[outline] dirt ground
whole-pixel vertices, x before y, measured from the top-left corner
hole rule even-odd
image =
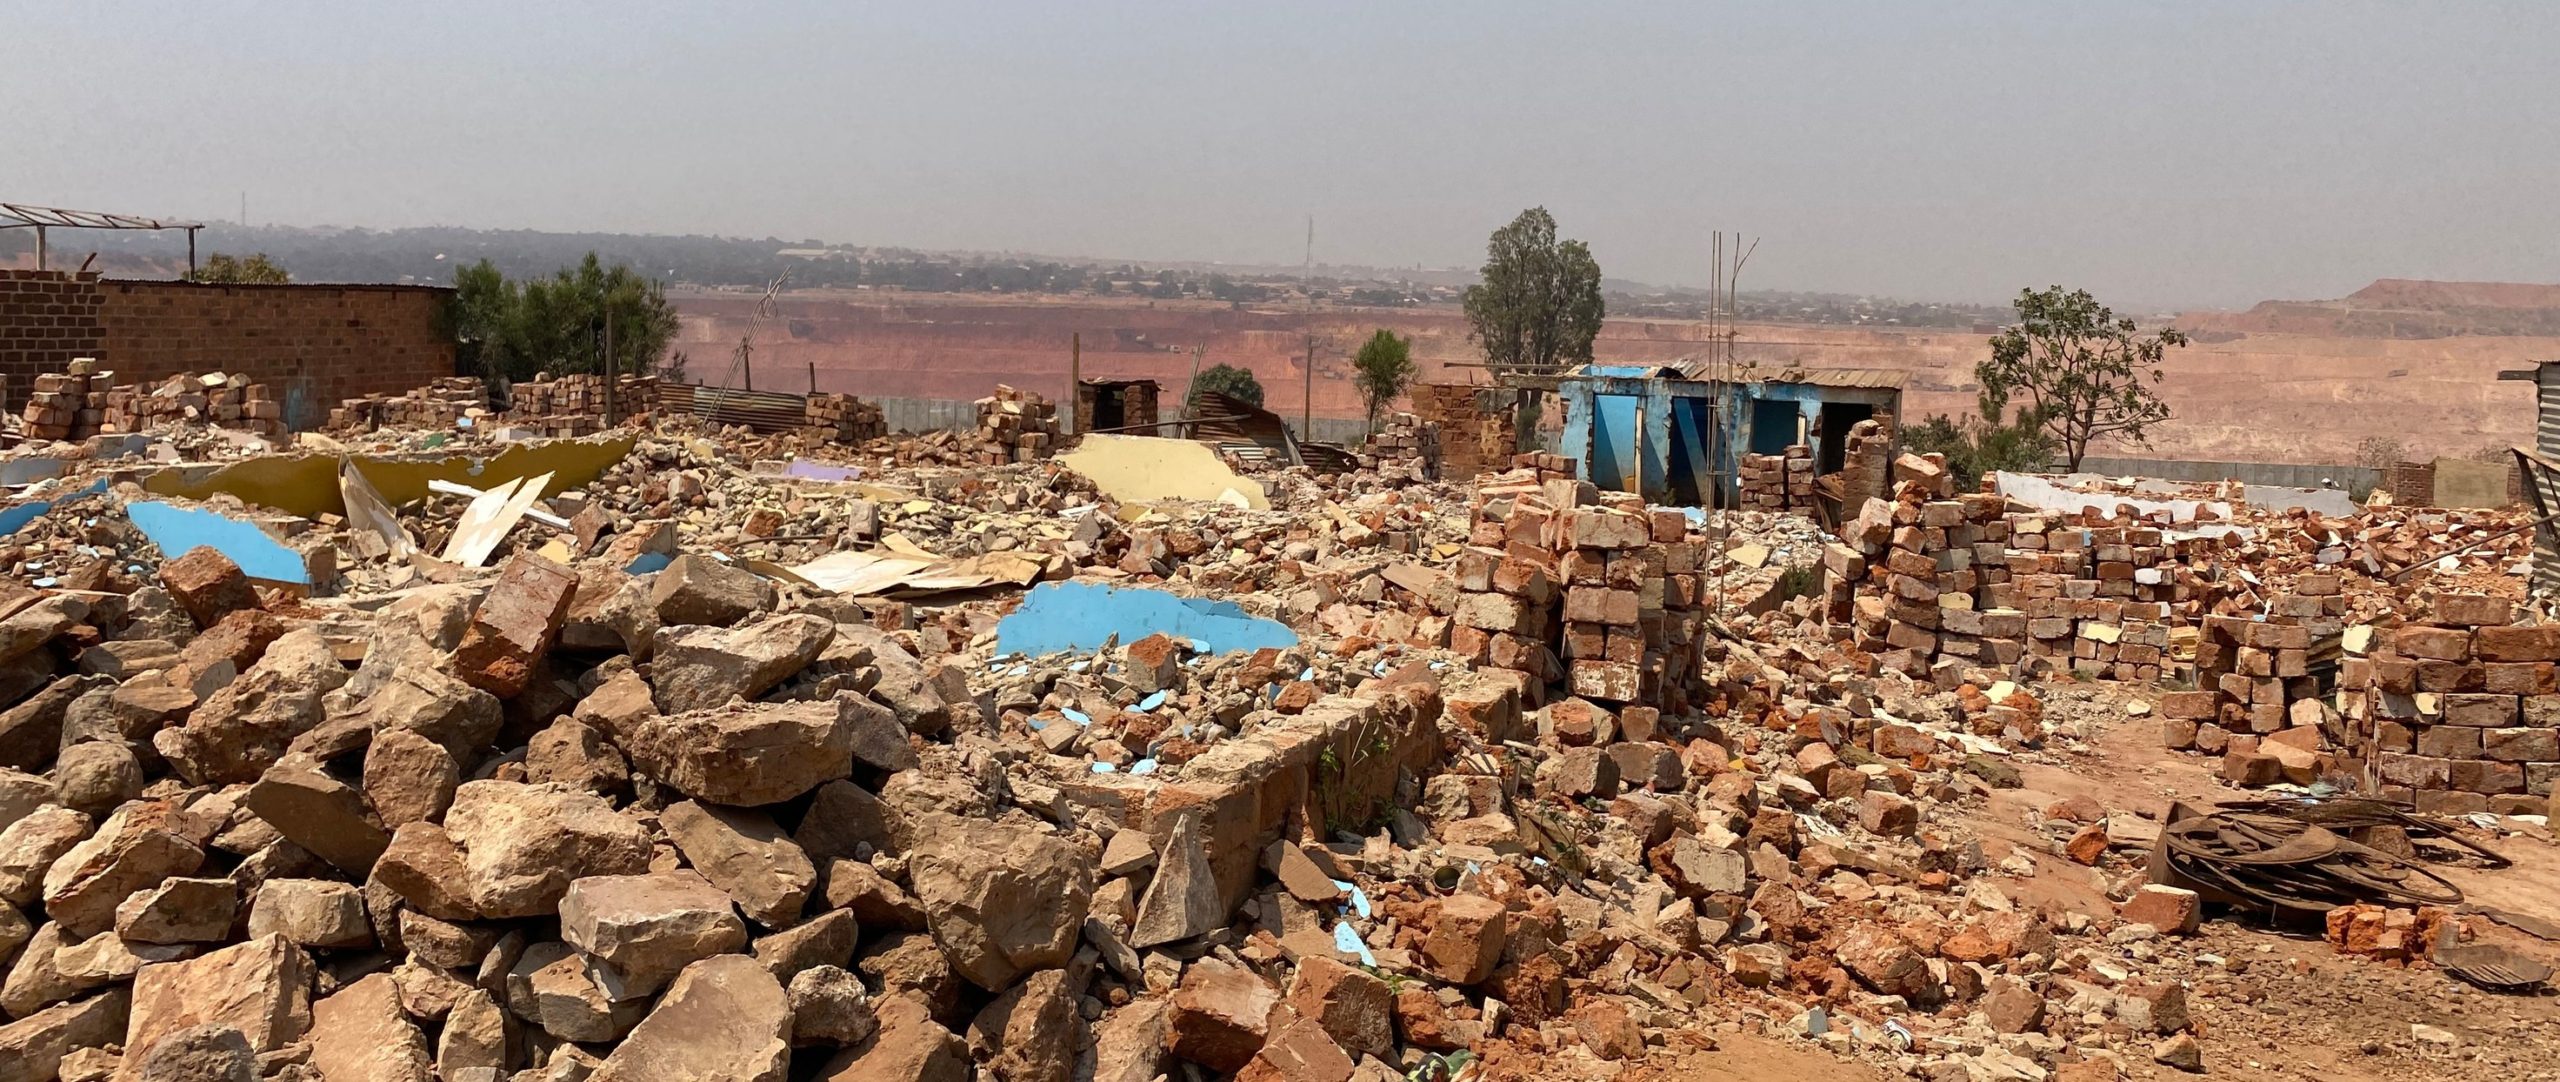
[[[2455,980],[2431,966],[2382,963],[2337,954],[2311,930],[2280,929],[2211,908],[2198,937],[2149,943],[2141,974],[2187,982],[2207,1077],[2258,1082],[2560,1081],[2560,995],[2492,995]],[[2020,905],[2111,916],[2102,879],[2132,871],[2129,854],[2112,857],[2105,874],[2062,857],[2039,825],[2043,809],[2070,796],[2088,796],[2116,813],[2161,814],[2173,798],[2206,804],[2243,795],[2214,777],[2214,760],[2167,751],[2157,744],[2155,719],[2125,715],[2124,703],[2144,698],[2124,688],[2070,688],[2066,716],[2087,720],[2096,737],[2061,764],[2020,763],[2023,788],[2001,791],[1963,821],[1981,837],[1992,865],[2020,853],[2036,862],[2034,876],[1984,875]],[[1619,1077],[1635,1082],[1856,1082],[1908,1077],[1902,1070],[1833,1053],[1805,1039],[1769,1034],[1757,1017],[1671,1042]],[[2545,828],[2509,822],[2514,832],[2486,841],[2516,862],[2510,869],[2446,869],[2472,901],[2560,922],[2560,849]],[[2560,945],[2472,916],[2479,942],[2503,943],[2560,966]],[[2117,1064],[2120,1079],[2157,1080],[2194,1077],[2128,1053]]]

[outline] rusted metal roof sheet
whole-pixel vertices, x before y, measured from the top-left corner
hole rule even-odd
[[[1721,366],[1731,382],[1742,383],[1760,382],[1807,385],[1851,389],[1887,389],[1899,391],[1906,387],[1909,373],[1903,370],[1790,366],[1778,367],[1728,364]],[[1683,359],[1667,367],[1685,379],[1705,381],[1710,378],[1711,363],[1704,358],[1692,357]]]
[[[806,401],[804,396],[779,392],[758,392],[676,384],[660,384],[657,389],[659,409],[664,412],[690,414],[720,425],[741,425],[761,433],[773,433],[807,426]]]

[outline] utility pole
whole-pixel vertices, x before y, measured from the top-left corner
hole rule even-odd
[[[1082,400],[1080,333],[1071,333],[1070,385],[1068,389],[1068,435],[1081,435],[1085,430],[1085,420],[1081,411]]]
[[[1302,408],[1301,438],[1312,440],[1312,382],[1315,352],[1315,341],[1312,329],[1312,319],[1314,300],[1311,287],[1312,247],[1314,232],[1313,215],[1308,216],[1305,250],[1302,265],[1301,286],[1309,317],[1309,328],[1306,338],[1306,354]]]

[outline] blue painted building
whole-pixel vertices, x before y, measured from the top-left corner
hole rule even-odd
[[[1693,360],[1662,366],[1584,364],[1560,379],[1558,393],[1565,411],[1561,453],[1576,458],[1578,474],[1601,488],[1638,493],[1653,502],[1688,506],[1731,506],[1736,502],[1737,465],[1744,454],[1778,454],[1798,442],[1812,446],[1817,475],[1840,472],[1849,431],[1857,422],[1877,417],[1899,418],[1905,372],[1884,370],[1726,366],[1732,378],[1708,379],[1706,361]]]

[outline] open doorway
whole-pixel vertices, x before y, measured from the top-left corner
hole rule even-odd
[[[1821,407],[1817,435],[1816,474],[1827,475],[1841,471],[1845,465],[1845,447],[1850,430],[1857,423],[1871,418],[1875,411],[1873,405],[1858,403],[1826,403]]]

